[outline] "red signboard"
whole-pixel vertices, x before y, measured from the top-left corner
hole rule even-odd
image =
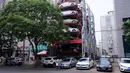
[[[82,43],[82,40],[80,39],[78,40],[71,40],[70,43],[73,44],[78,44]]]

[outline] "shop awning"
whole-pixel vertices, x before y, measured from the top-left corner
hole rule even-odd
[[[79,40],[71,40],[70,43],[73,44],[81,44],[82,43],[82,39],[77,39]]]
[[[36,54],[40,55],[46,55],[47,53],[47,51],[42,51]]]

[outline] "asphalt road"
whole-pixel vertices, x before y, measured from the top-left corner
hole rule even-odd
[[[69,69],[64,69],[58,70],[54,68],[28,68],[14,67],[7,67],[3,66],[5,67],[0,67],[0,73],[116,73],[120,73],[120,72],[117,66],[115,64],[114,67],[113,72],[97,72],[96,69],[97,68],[93,68],[90,70],[76,70],[75,68]]]

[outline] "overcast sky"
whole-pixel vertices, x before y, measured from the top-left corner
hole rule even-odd
[[[95,29],[96,31],[100,31],[100,16],[107,14],[107,12],[113,10],[113,0],[86,0],[86,1],[90,7],[93,13],[94,13],[95,21]],[[101,34],[100,36],[101,33],[100,32],[96,32],[96,36],[97,42],[98,43],[100,39],[101,41]]]

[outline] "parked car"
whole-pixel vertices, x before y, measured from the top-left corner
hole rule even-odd
[[[67,58],[63,56],[60,56],[56,58],[61,61],[65,58]]]
[[[69,10],[65,11],[62,11],[63,16],[67,16],[74,15],[78,14],[78,12],[73,10]]]
[[[21,66],[23,63],[23,59],[19,57],[12,57],[10,58],[6,58],[5,63],[5,65],[16,66],[16,65]]]
[[[130,58],[121,58],[121,60],[119,62],[119,68],[121,72],[130,72]]]
[[[55,67],[56,66],[56,62],[60,60],[56,57],[46,57],[43,62],[42,62],[44,67],[48,66],[52,66]]]
[[[79,56],[76,56],[75,59],[77,60],[79,60],[83,57]]]
[[[14,59],[15,61],[15,65],[21,66],[24,62],[24,60],[23,59],[19,57],[15,57]]]
[[[105,56],[103,55],[99,58],[102,59],[106,59],[110,60],[111,57],[109,56]]]
[[[79,22],[78,21],[77,19],[66,19],[62,22],[64,22],[64,24],[73,24],[71,23],[75,24]]]
[[[94,61],[90,58],[82,58],[77,62],[76,67],[76,69],[89,69],[93,67],[94,65]]]
[[[41,57],[40,63],[43,64],[46,57]]]
[[[76,3],[72,2],[65,2],[61,4],[60,3],[59,7],[62,8],[72,7],[78,5]]]
[[[69,69],[76,66],[77,60],[76,59],[72,57],[73,58],[67,58],[63,59],[63,60],[60,65],[60,68],[69,68]]]
[[[106,57],[102,57],[98,59],[101,60],[109,60],[110,62],[110,59]]]
[[[80,30],[76,28],[69,28],[67,29],[71,32],[79,32]]]
[[[108,71],[112,72],[112,66],[111,62],[107,59],[103,58],[105,59],[101,59],[97,61],[97,67],[96,65],[97,71]]]

